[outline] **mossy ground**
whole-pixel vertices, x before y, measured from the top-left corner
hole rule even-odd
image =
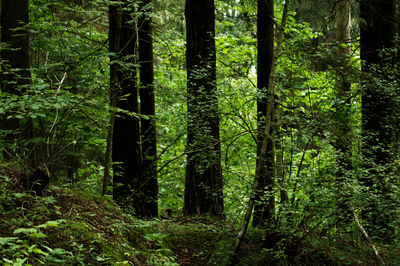
[[[148,221],[136,219],[121,212],[118,206],[109,199],[79,191],[62,188],[47,188],[42,196],[38,196],[23,192],[15,184],[16,171],[0,169],[0,263],[7,265],[169,265],[229,265],[232,254],[232,248],[238,228],[229,221],[217,221],[209,217],[169,217],[165,219]],[[358,237],[341,238],[337,239],[322,237],[316,232],[299,244],[285,244],[291,248],[270,250],[263,248],[265,230],[250,228],[237,258],[238,265],[376,265],[377,261],[370,247]],[[396,262],[392,252],[386,254],[382,253],[388,260]]]

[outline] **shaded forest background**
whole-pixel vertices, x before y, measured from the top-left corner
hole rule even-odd
[[[398,41],[400,5],[398,1],[304,0],[291,1],[253,0],[178,1],[38,0],[1,0],[1,63],[0,131],[2,180],[24,186],[38,196],[54,193],[44,189],[48,181],[54,189],[66,188],[104,197],[117,203],[124,213],[140,219],[204,216],[211,220],[235,226],[225,247],[226,264],[234,264],[248,226],[261,236],[263,255],[272,263],[307,263],[307,247],[330,245],[336,241],[347,243],[349,248],[364,250],[369,263],[394,263],[399,246],[399,113]],[[328,250],[341,262],[359,264],[368,263],[349,250]],[[3,190],[0,199],[6,199],[7,190]],[[9,211],[4,203],[0,210]],[[309,263],[318,261],[317,255]]]

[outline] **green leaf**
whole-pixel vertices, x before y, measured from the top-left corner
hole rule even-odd
[[[30,234],[29,236],[36,238],[43,238],[47,237],[47,235],[41,232],[37,232],[37,233]]]
[[[14,241],[18,239],[18,237],[0,237],[0,245],[13,244],[14,244]]]
[[[36,228],[43,228],[52,227],[56,227],[60,224],[66,222],[66,220],[64,219],[57,219],[59,220],[55,220],[47,221],[46,223],[36,226]]]
[[[36,104],[32,104],[31,107],[33,110],[38,110],[40,107],[40,105]]]
[[[38,232],[39,231],[35,228],[19,228],[13,231],[15,232],[12,233],[17,234],[21,234],[19,233],[28,234],[34,234]]]

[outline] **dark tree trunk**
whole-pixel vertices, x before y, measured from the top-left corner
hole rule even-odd
[[[157,199],[158,193],[158,184],[156,174],[157,170],[156,155],[157,157],[156,140],[155,102],[154,85],[153,48],[152,41],[152,31],[151,8],[152,0],[142,0],[140,6],[142,14],[139,18],[138,25],[139,49],[140,75],[140,87],[139,91],[140,99],[140,113],[147,116],[150,119],[141,119],[142,161],[142,171],[143,187],[141,189],[146,196],[143,216],[150,217],[158,217],[158,211]]]
[[[7,1],[3,0],[1,3],[1,42],[6,44],[6,48],[1,51],[0,64],[1,64],[0,83],[2,92],[19,95],[21,95],[26,91],[27,87],[30,83],[30,77],[29,38],[27,30],[25,26],[29,23],[28,6],[28,0],[23,0]],[[16,139],[20,140],[22,136],[18,133],[23,133],[24,137],[30,137],[32,125],[30,121],[24,126],[20,125],[20,120],[15,118],[4,119],[1,124],[1,129],[8,131],[5,137],[5,142],[8,144]],[[9,159],[9,153],[4,151],[4,157]],[[23,127],[25,132],[19,132]],[[6,113],[5,117],[9,116]]]
[[[395,25],[395,0],[361,0],[360,5],[360,16],[363,22],[360,23],[361,33],[360,43],[363,75],[362,114],[363,148],[364,161],[369,173],[362,181],[374,195],[370,199],[364,212],[368,227],[372,234],[385,238],[391,236],[393,232],[392,222],[394,217],[393,201],[389,178],[393,173],[391,168],[395,161],[397,149],[398,133],[398,119],[399,107],[397,101],[399,95],[398,91],[391,83],[390,77],[392,73],[394,58],[393,51],[386,50],[386,54],[382,53],[383,49],[389,49],[394,47]]]
[[[214,0],[186,0],[185,12],[186,18],[187,42],[186,58],[187,62],[187,88],[188,92],[187,105],[188,116],[187,127],[188,132],[187,139],[187,160],[183,214],[190,215],[208,213],[224,218],[223,191],[221,164],[221,156],[219,134],[219,119],[218,100],[216,80],[215,25]]]
[[[258,53],[257,60],[257,84],[258,88],[257,107],[258,136],[257,151],[257,155],[260,156],[262,142],[264,135],[265,122],[267,109],[269,76],[270,76],[274,52],[274,23],[273,19],[274,11],[273,0],[258,0],[257,29],[257,49]],[[264,163],[263,172],[261,176],[254,209],[253,220],[253,226],[263,227],[272,221],[274,209],[274,196],[272,195],[274,183],[274,156],[273,127],[271,127],[268,142],[267,157]],[[270,121],[275,121],[272,116]],[[271,112],[274,117],[275,112]]]
[[[105,195],[108,191],[108,187],[110,179],[110,172],[112,161],[112,149],[113,135],[115,119],[115,111],[111,109],[116,108],[116,104],[119,92],[119,86],[117,76],[118,64],[117,62],[118,58],[117,54],[119,51],[120,38],[121,30],[121,16],[120,7],[116,3],[112,3],[109,7],[109,36],[110,78],[110,87],[109,92],[111,112],[110,113],[109,128],[108,128],[106,149],[105,156],[105,166],[103,180],[103,185],[102,194]]]
[[[1,1],[1,42],[7,45],[6,49],[2,50],[1,59],[5,61],[2,65],[2,71],[10,73],[8,74],[1,74],[1,88],[4,93],[5,92],[21,95],[27,87],[22,85],[28,85],[30,82],[30,77],[29,44],[29,38],[27,30],[25,27],[29,22],[28,7],[28,0],[14,0],[12,1]],[[17,71],[12,69],[21,69]]]
[[[128,1],[124,1],[121,12],[119,7],[113,6],[110,7],[110,49],[118,49],[115,51],[111,50],[112,54],[111,73],[111,89],[115,91],[112,97],[116,97],[116,107],[128,112],[134,113],[138,113],[138,96],[136,72],[136,53],[137,49],[136,28],[133,18],[134,9]],[[115,201],[121,205],[126,206],[133,207],[137,216],[141,216],[145,212],[142,191],[140,191],[141,181],[140,169],[141,161],[140,139],[139,128],[139,120],[136,116],[120,112],[116,115],[114,123],[112,143],[113,177],[113,197]]]

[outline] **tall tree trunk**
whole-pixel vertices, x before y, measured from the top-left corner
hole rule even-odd
[[[111,109],[110,113],[109,128],[108,128],[105,158],[105,167],[104,171],[103,182],[102,195],[107,194],[108,190],[108,186],[110,179],[110,172],[112,160],[112,144],[115,119],[115,109],[119,92],[119,85],[117,73],[119,66],[117,62],[118,58],[117,53],[119,53],[120,36],[121,32],[121,11],[119,6],[115,3],[111,3],[109,7],[109,37],[110,71],[110,86],[109,90],[110,104]]]
[[[140,99],[140,114],[148,116],[148,119],[141,119],[142,161],[142,179],[143,185],[142,190],[146,196],[144,209],[145,211],[144,216],[151,217],[158,217],[158,211],[157,199],[158,193],[158,184],[156,174],[157,170],[156,155],[157,157],[156,140],[155,102],[154,85],[153,48],[152,39],[152,25],[151,14],[152,0],[142,0],[140,3],[140,10],[143,14],[139,17],[138,26],[139,48],[140,78],[140,87],[139,91]]]
[[[6,44],[6,48],[1,51],[0,84],[2,92],[18,95],[22,95],[26,91],[27,87],[30,83],[30,77],[29,37],[26,26],[29,22],[28,7],[28,0],[19,0],[9,1],[3,0],[1,3],[1,42]],[[15,118],[4,119],[0,128],[8,132],[4,139],[6,144],[10,144],[16,140],[20,140],[22,136],[29,137],[31,133],[32,123],[28,122],[25,126],[20,125],[20,120]],[[10,153],[4,150],[4,158],[9,158]],[[18,132],[24,129],[24,132]],[[6,113],[5,117],[9,116]]]
[[[247,230],[253,209],[255,202],[257,191],[264,169],[264,162],[267,158],[268,154],[268,143],[269,141],[272,123],[271,119],[274,108],[275,100],[275,90],[274,85],[276,69],[281,51],[286,24],[290,0],[286,0],[284,6],[281,26],[277,38],[277,44],[274,50],[274,55],[272,63],[271,71],[268,82],[268,95],[273,97],[268,97],[264,131],[264,137],[262,141],[261,150],[259,157],[258,157],[252,190],[249,201],[247,205],[246,211],[243,223],[238,233],[237,238],[234,245],[234,256],[236,257],[243,239]],[[267,232],[268,237],[269,232]],[[265,240],[268,242],[269,240]]]
[[[183,213],[187,215],[209,213],[224,218],[223,192],[220,143],[219,136],[219,121],[218,98],[216,83],[216,70],[215,33],[215,17],[214,0],[186,0],[185,11],[186,18],[187,44],[186,56],[187,62],[187,88],[188,92],[187,105],[188,116],[187,127],[187,161]]]
[[[122,205],[133,207],[138,217],[144,212],[143,207],[143,195],[136,189],[141,187],[141,173],[140,169],[141,161],[140,136],[139,129],[139,119],[133,114],[138,113],[138,96],[136,72],[136,54],[137,48],[136,25],[133,21],[133,15],[135,11],[133,5],[130,1],[123,1],[122,12],[117,8],[112,7],[110,11],[110,23],[118,23],[118,12],[121,12],[120,18],[120,27],[114,25],[110,25],[110,37],[115,38],[111,42],[111,47],[118,47],[117,54],[118,57],[111,64],[111,74],[112,86],[115,91],[113,97],[116,97],[116,107],[132,114],[120,112],[117,115],[114,122],[112,148],[113,172],[113,197],[116,202]],[[114,44],[117,40],[119,40],[119,44]]]
[[[368,201],[368,205],[364,211],[367,228],[373,235],[389,239],[394,231],[392,224],[394,216],[393,195],[390,183],[390,175],[392,174],[398,146],[398,119],[399,107],[397,101],[399,96],[398,89],[393,86],[390,78],[393,67],[394,55],[390,48],[394,48],[395,24],[395,0],[361,0],[360,5],[360,15],[362,23],[360,23],[361,35],[360,43],[363,77],[362,84],[363,88],[362,101],[362,107],[363,153],[365,165],[369,171],[368,175],[361,182],[374,194]],[[381,52],[386,48],[386,54]]]
[[[338,59],[336,67],[336,102],[335,127],[336,137],[334,145],[337,151],[337,157],[338,169],[336,170],[337,200],[337,209],[339,221],[343,220],[347,223],[352,221],[351,208],[349,205],[349,197],[352,193],[348,189],[348,178],[349,172],[352,168],[352,149],[351,120],[350,113],[351,101],[350,92],[351,94],[350,69],[351,48],[350,44],[351,38],[351,9],[349,0],[345,0],[336,3],[335,15],[336,27],[336,39],[338,46],[336,53]]]
[[[274,44],[274,23],[273,19],[274,13],[274,5],[273,0],[260,0],[256,2],[258,6],[257,23],[257,85],[258,89],[257,106],[258,138],[257,149],[257,156],[260,157],[262,141],[264,137],[265,124],[267,108],[268,94],[268,83],[272,65]],[[273,217],[274,207],[274,198],[273,194],[274,180],[274,152],[273,127],[270,127],[266,160],[263,162],[264,166],[259,182],[253,216],[253,226],[257,226],[262,227],[271,223]],[[274,111],[270,120],[273,121]]]

